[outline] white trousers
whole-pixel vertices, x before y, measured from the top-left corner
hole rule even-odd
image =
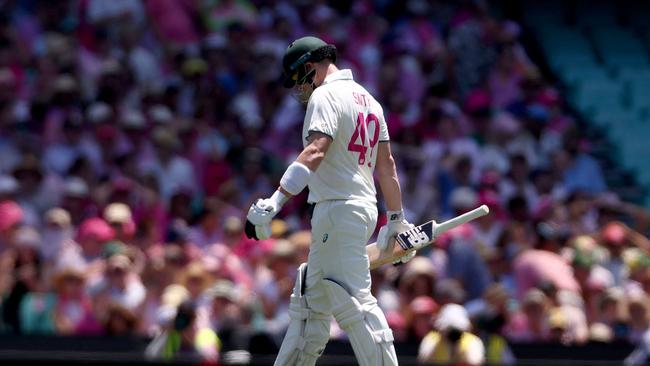
[[[316,205],[312,217],[312,239],[304,283],[300,281],[301,288],[295,288],[292,302],[297,307],[302,303],[303,311],[293,311],[292,322],[286,335],[275,365],[314,365],[318,356],[322,353],[329,338],[329,323],[333,314],[341,327],[347,332],[360,365],[397,365],[392,336],[385,318],[370,290],[371,283],[368,258],[365,249],[365,245],[375,229],[377,218],[377,210],[375,204],[359,201],[326,201]],[[335,292],[339,285],[344,291]]]
[[[359,201],[349,201],[337,200],[323,202],[316,204],[311,222],[312,228],[312,242],[308,259],[308,266],[306,282],[306,292],[307,302],[311,309],[315,311],[329,312],[329,303],[320,297],[326,296],[324,290],[320,285],[320,280],[326,278],[334,281],[342,286],[363,305],[365,301],[375,301],[370,292],[371,281],[368,260],[365,247],[376,226],[377,218],[377,209],[375,204]]]

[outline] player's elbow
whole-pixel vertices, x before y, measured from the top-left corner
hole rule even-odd
[[[305,150],[303,154],[304,160],[303,162],[310,170],[315,171],[325,157],[325,151],[321,150],[317,146],[309,145]]]

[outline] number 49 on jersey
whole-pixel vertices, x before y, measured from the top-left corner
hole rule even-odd
[[[379,138],[379,132],[380,128],[379,124],[379,120],[377,116],[371,113],[366,116],[361,112],[359,112],[356,122],[355,129],[348,144],[348,151],[359,153],[358,160],[358,165],[363,165],[367,163],[368,167],[371,167],[371,157]],[[371,124],[373,128],[373,134],[372,139],[367,135]],[[370,153],[367,157],[368,149],[370,149]]]

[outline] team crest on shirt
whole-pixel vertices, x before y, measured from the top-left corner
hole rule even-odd
[[[322,238],[322,242],[324,243],[326,242],[328,238],[328,234],[326,233],[325,233]]]

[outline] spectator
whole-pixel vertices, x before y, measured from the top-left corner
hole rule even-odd
[[[628,338],[631,343],[636,344],[640,344],[643,339],[643,335],[649,327],[648,298],[646,294],[642,292],[638,293],[632,293],[628,295],[627,302],[627,312],[629,315],[629,329]]]
[[[125,243],[132,244],[135,236],[135,223],[132,216],[132,212],[129,206],[123,203],[110,203],[104,210],[103,218],[113,229],[115,234],[114,238]]]
[[[522,300],[522,312],[513,317],[509,322],[507,334],[511,340],[524,342],[545,342],[551,339],[551,332],[549,320],[549,313],[551,306],[549,300],[541,290],[533,288],[526,292]]]
[[[233,327],[236,323],[232,317],[237,313],[237,303],[239,302],[241,294],[233,283],[227,280],[217,280],[206,292],[206,297],[208,301],[206,304],[210,327],[218,332],[229,327]]]
[[[565,133],[564,142],[564,150],[559,150],[556,156],[556,163],[559,169],[563,174],[563,181],[565,189],[569,192],[582,191],[592,194],[602,193],[607,189],[601,168],[595,160],[587,153],[581,150],[580,141],[580,137],[575,129]]]
[[[144,301],[146,294],[146,290],[137,274],[133,272],[133,264],[129,258],[122,254],[116,254],[107,259],[106,268],[103,280],[93,289],[95,302],[103,306],[107,306],[113,302],[131,311],[135,310]]]
[[[493,33],[495,29],[495,21],[488,13],[485,4],[480,1],[469,5],[459,11],[452,22],[448,42],[449,47],[456,70],[455,74],[459,76],[457,88],[460,96],[465,97],[470,89],[476,87],[487,70],[495,60],[495,52]]]
[[[624,261],[622,256],[626,245],[626,231],[624,227],[618,223],[612,222],[601,229],[601,235],[604,247],[607,249],[609,256],[603,265],[606,269],[610,271],[614,277],[614,282],[616,286],[620,286],[623,284],[626,268]]]
[[[54,279],[54,286],[57,296],[56,304],[53,310],[53,316],[57,334],[66,335],[96,335],[101,334],[101,329],[100,325],[96,319],[91,299],[87,294],[85,290],[85,274],[82,262],[75,264],[71,263],[68,265],[64,265],[56,271]]]
[[[238,206],[245,207],[245,203],[247,203],[255,197],[262,196],[266,196],[272,192],[272,187],[268,179],[268,177],[263,170],[263,152],[254,148],[250,148],[243,152],[242,170],[240,175],[235,177],[235,179],[240,191]]]
[[[211,245],[219,242],[223,239],[222,224],[222,218],[220,204],[217,200],[208,200],[196,218],[197,224],[193,226],[189,234],[188,239],[200,248],[204,250]]]
[[[138,319],[134,312],[115,303],[112,303],[108,306],[106,318],[104,321],[104,332],[110,336],[131,336],[135,335],[136,330],[138,327]]]
[[[196,312],[195,305],[189,301],[184,301],[178,307],[174,318],[172,324],[150,343],[145,352],[147,358],[155,360],[157,359],[172,360],[178,357],[187,356],[192,356],[197,357],[206,362],[217,362],[219,353],[219,339],[211,328],[200,327],[196,320]]]
[[[2,218],[0,221],[0,234],[1,254],[7,253],[13,246],[14,237],[17,229],[20,225],[23,219],[24,214],[22,209],[15,201],[4,201],[0,203],[0,213]]]
[[[41,212],[52,206],[55,202],[54,200],[57,196],[55,191],[52,186],[53,182],[50,175],[44,174],[41,168],[37,156],[33,155],[26,155],[17,167],[15,167],[12,174],[19,183],[19,189],[16,202],[23,208],[24,215],[23,222],[33,225],[39,225],[38,219]]]
[[[421,342],[418,353],[418,361],[425,364],[433,364],[443,363],[456,364],[479,365],[484,363],[485,359],[485,352],[483,343],[479,338],[470,332],[470,328],[471,324],[466,311],[462,306],[455,304],[449,304],[442,307],[435,321],[435,331],[431,331]]]
[[[628,337],[629,330],[627,325],[624,320],[623,316],[625,295],[622,289],[618,287],[612,287],[603,293],[599,300],[598,307],[598,312],[595,318],[595,322],[603,324],[610,329],[615,340],[622,340]]]
[[[436,283],[436,278],[434,272],[434,268],[430,260],[425,257],[417,256],[406,264],[405,269],[398,283],[399,297],[403,305],[402,308],[419,296],[431,296],[434,292],[434,287]]]
[[[483,295],[485,306],[482,311],[478,314],[476,321],[479,335],[485,346],[486,362],[489,364],[494,364],[511,365],[515,364],[515,357],[506,339],[504,330],[510,315],[508,308],[508,295],[504,287],[498,284],[494,284],[487,289]]]
[[[64,182],[62,199],[60,203],[60,206],[71,214],[75,226],[80,225],[84,219],[91,217],[95,214],[95,206],[91,199],[88,184],[85,180],[77,176],[69,176]],[[80,164],[85,164],[85,160],[77,160],[73,165],[73,169],[80,168]]]
[[[188,190],[192,191],[196,189],[196,176],[191,163],[179,155],[180,142],[176,134],[172,129],[165,127],[157,127],[152,133],[152,137],[155,149],[156,161],[153,170],[163,199],[169,200],[176,191],[183,190]]]
[[[103,220],[98,218],[91,218],[83,221],[79,227],[74,241],[63,247],[60,257],[57,258],[58,265],[72,261],[83,261],[87,265],[86,269],[87,273],[87,282],[91,287],[100,281],[105,265],[105,260],[103,256],[103,250],[105,245],[113,239],[114,233],[113,229]]]
[[[74,229],[72,225],[70,214],[64,209],[57,207],[47,211],[44,216],[44,229],[42,230],[43,244],[40,249],[40,254],[43,258],[46,264],[54,262],[57,257],[61,255],[65,248],[73,244]]]
[[[34,228],[27,226],[22,226],[17,230],[13,239],[15,252],[14,251],[13,265],[11,269],[11,277],[13,279],[3,304],[2,313],[4,322],[15,334],[21,334],[21,327],[19,313],[19,307],[25,295],[30,292],[39,290],[39,284],[41,265],[41,259],[39,255],[39,250],[42,243],[40,235]]]
[[[142,282],[147,290],[146,296],[141,305],[134,313],[141,315],[138,325],[139,327],[138,334],[149,336],[156,336],[160,331],[158,315],[160,310],[163,306],[162,298],[165,290],[172,282],[172,276],[170,272],[166,270],[165,265],[160,257],[156,260],[152,260],[148,262],[143,270],[142,277]]]
[[[290,319],[289,314],[289,306],[281,300],[290,296],[294,286],[294,275],[296,267],[295,258],[295,249],[289,241],[284,239],[277,239],[268,256],[265,265],[257,268],[256,279],[257,290],[263,309],[263,313],[267,322],[267,329],[272,333],[276,335],[280,335],[284,333],[289,324]]]
[[[255,356],[243,351],[273,354],[286,322],[289,296],[296,265],[305,261],[311,239],[302,234],[309,224],[306,195],[293,200],[273,227],[273,240],[257,243],[244,238],[242,218],[251,198],[276,188],[281,166],[298,152],[301,118],[301,105],[277,83],[279,61],[289,40],[311,33],[338,45],[340,62],[384,98],[394,157],[402,173],[404,210],[413,221],[443,220],[485,203],[492,213],[435,239],[436,243],[403,267],[386,266],[372,272],[373,291],[397,338],[418,342],[429,326],[432,306],[464,305],[485,345],[486,362],[511,363],[504,339],[552,340],[571,345],[590,339],[597,342],[632,341],[643,347],[650,282],[650,242],[646,237],[650,216],[643,207],[625,201],[609,190],[605,179],[620,177],[596,159],[602,144],[587,134],[551,78],[527,56],[520,27],[482,1],[440,2],[415,1],[289,2],[250,1],[88,0],[43,2],[1,1],[0,38],[0,323],[0,333],[57,334],[167,335],[170,358],[184,332],[172,329],[178,306],[185,299],[198,306],[195,324],[181,344],[192,349],[192,334],[212,324],[223,342],[224,364]],[[219,289],[205,290],[211,280],[218,280]],[[636,191],[617,187],[626,196]]]
[[[446,250],[448,260],[446,272],[448,277],[457,280],[463,287],[467,293],[467,300],[475,299],[481,296],[483,292],[487,287],[490,279],[488,269],[476,250],[473,249],[471,243],[460,238],[458,239],[453,239]]]
[[[432,329],[433,325],[433,321],[438,310],[438,306],[432,298],[427,296],[418,296],[409,305],[407,310],[409,317],[408,337],[407,341],[414,343],[418,342],[424,338]]]
[[[188,300],[193,301],[198,305],[202,299],[203,292],[204,292],[212,281],[208,272],[202,262],[194,261],[187,265],[184,272],[181,276],[181,284],[188,290],[189,296]]]
[[[579,286],[572,273],[570,266],[557,254],[545,250],[529,249],[524,251],[515,258],[513,266],[515,278],[517,285],[517,296],[521,299],[523,299],[527,291],[543,282],[548,282],[553,283],[558,290],[565,290],[571,292],[579,292]]]
[[[287,239],[292,244],[296,251],[296,264],[306,263],[309,250],[309,247],[311,243],[311,233],[306,230],[302,230],[297,232],[292,233]]]

